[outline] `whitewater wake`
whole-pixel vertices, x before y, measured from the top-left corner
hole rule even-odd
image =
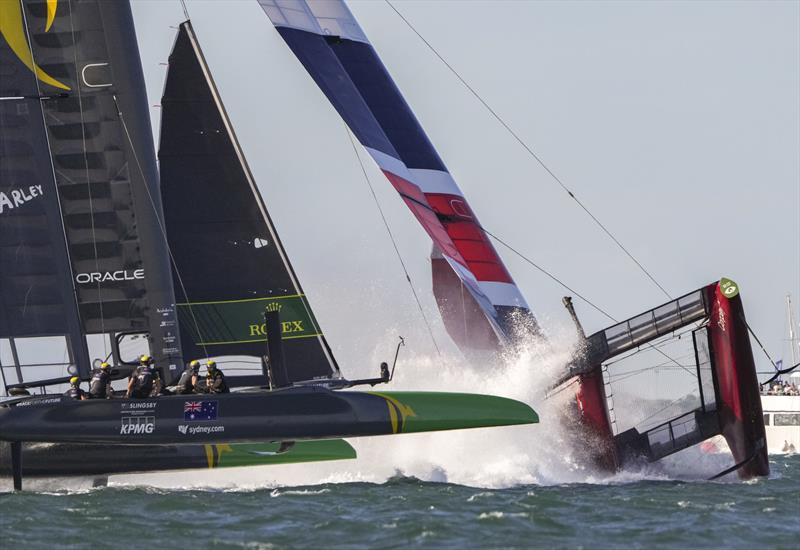
[[[732,464],[728,453],[709,453],[693,448],[662,461],[612,474],[587,465],[579,448],[570,443],[570,434],[558,419],[574,399],[573,391],[547,396],[545,390],[563,369],[575,345],[574,329],[568,327],[561,331],[548,334],[549,343],[522,350],[514,355],[476,367],[466,367],[463,357],[452,355],[434,356],[405,353],[398,364],[391,390],[417,390],[479,392],[517,399],[531,405],[539,415],[541,423],[534,425],[348,439],[359,455],[356,460],[273,466],[115,476],[110,479],[110,485],[144,485],[169,488],[207,488],[249,490],[264,488],[358,482],[382,483],[398,476],[414,477],[424,481],[452,483],[476,487],[499,488],[530,484],[551,485],[578,483],[628,483],[643,480],[704,480]]]

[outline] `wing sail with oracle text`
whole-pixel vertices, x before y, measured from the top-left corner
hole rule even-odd
[[[360,142],[367,150],[433,241],[432,263],[434,292],[448,332],[462,349],[469,348],[494,349],[536,329],[536,322],[524,299],[463,195],[364,33],[343,1],[283,0],[258,0],[261,6],[280,34]]]
[[[275,230],[237,140],[190,23],[185,21],[181,26],[171,55],[162,102],[162,121],[159,152],[162,192],[168,238],[174,261],[174,280],[183,349],[187,357],[232,356],[263,356],[266,351],[265,311],[279,311],[283,344],[290,382],[334,376],[338,368]],[[260,377],[229,377],[233,386],[260,384]]]

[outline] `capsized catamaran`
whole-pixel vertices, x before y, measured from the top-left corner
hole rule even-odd
[[[372,385],[390,380],[385,366],[379,378],[357,381],[343,379],[261,199],[189,22],[181,24],[172,54],[163,101],[160,184],[130,6],[126,2],[13,0],[0,2],[0,210],[0,372],[9,399],[0,403],[0,440],[9,443],[4,462],[19,490],[23,475],[92,475],[199,467],[218,467],[353,458],[354,450],[338,438],[532,423],[538,420],[533,410],[523,403],[494,396],[450,393],[338,391],[363,382]],[[232,362],[260,362],[255,374],[229,377],[229,385],[242,390],[227,394],[158,396],[141,400],[114,399],[72,400],[52,392],[74,375],[87,380],[98,344],[116,379],[127,377],[139,352],[152,355],[164,381],[174,380],[186,357],[223,357]],[[35,359],[53,348],[65,358],[50,362]],[[216,271],[213,266],[236,264],[237,270]],[[218,190],[224,189],[227,201],[218,201]]]
[[[595,462],[614,470],[635,456],[655,461],[720,433],[729,441],[740,477],[769,474],[755,368],[738,290],[732,295],[724,280],[593,335],[582,345],[561,381],[576,390],[576,447],[585,449]],[[532,313],[474,213],[361,28],[342,0],[257,0],[293,52],[429,234],[433,242],[432,265],[433,289],[444,323],[451,337],[468,356],[473,349],[499,350],[533,338],[543,338]],[[691,325],[695,348],[693,364],[684,366],[662,352],[657,357],[675,363],[686,374],[699,399],[662,424],[640,432],[633,426],[619,434],[609,383],[609,362],[619,360],[619,355],[663,345],[663,341],[679,335]],[[659,414],[651,414],[643,420],[652,422]],[[674,410],[668,405],[660,413]]]

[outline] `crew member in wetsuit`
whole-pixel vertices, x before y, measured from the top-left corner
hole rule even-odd
[[[169,387],[166,393],[171,394],[191,394],[195,393],[199,390],[198,385],[200,361],[196,360],[192,360],[187,365],[180,377],[176,385]]]
[[[86,399],[85,393],[80,387],[80,380],[78,376],[74,376],[70,378],[70,388],[63,395],[69,398],[76,400],[82,400]]]
[[[88,393],[89,398],[94,399],[111,399],[113,391],[111,387],[110,374],[110,365],[106,362],[102,362],[99,367],[93,370]]]
[[[223,393],[228,393],[229,389],[225,380],[225,377],[221,370],[217,368],[216,363],[212,360],[208,360],[207,365],[207,371],[205,387],[205,392],[218,394]]]
[[[142,355],[140,358],[140,366],[133,371],[129,379],[126,397],[139,398],[147,398],[156,396],[160,393],[161,387],[161,382],[158,370],[154,367],[152,358],[148,355]]]

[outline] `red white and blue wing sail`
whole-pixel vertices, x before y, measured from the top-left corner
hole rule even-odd
[[[444,164],[361,28],[345,4],[339,0],[257,0],[285,41],[398,192],[433,241],[434,249],[432,254],[434,289],[446,327],[453,338],[462,347],[492,348],[515,339],[518,322],[529,328],[535,327],[535,321],[524,299],[456,183]]]

